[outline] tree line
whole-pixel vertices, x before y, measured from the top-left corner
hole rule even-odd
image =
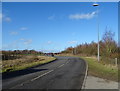
[[[103,35],[101,40],[99,41],[100,49],[100,57],[105,57],[114,58],[118,58],[118,56],[120,53],[120,48],[117,43],[114,39],[115,33],[114,33],[110,30],[106,30]],[[98,43],[97,43],[93,41],[90,43],[86,43],[80,44],[75,47],[69,47],[67,48],[63,51],[60,53],[70,53],[74,54],[78,55],[76,54],[87,56],[97,56],[97,53]]]
[[[29,50],[25,49],[27,50],[12,50],[14,51],[10,50],[8,51],[2,50],[1,53],[2,60],[9,60],[12,59],[10,60],[20,58],[24,55],[33,54],[44,54],[42,52],[33,50]]]

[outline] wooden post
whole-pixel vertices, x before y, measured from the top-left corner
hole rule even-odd
[[[117,58],[115,58],[115,65],[117,68]]]

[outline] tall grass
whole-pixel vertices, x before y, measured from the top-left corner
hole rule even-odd
[[[29,56],[25,56],[19,59],[12,60],[8,60],[1,62],[2,68],[2,72],[9,72],[17,70],[25,69],[36,65],[42,64],[55,60],[55,58],[51,57],[44,56],[30,55]]]

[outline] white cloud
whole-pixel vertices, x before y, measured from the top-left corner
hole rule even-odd
[[[10,32],[10,35],[17,35],[19,33],[17,32]]]
[[[53,16],[49,16],[48,19],[49,20],[53,20],[55,17],[55,15],[51,15]]]
[[[31,39],[26,39],[22,38],[18,40],[16,40],[8,44],[3,44],[2,47],[3,51],[5,49],[11,50],[12,49],[18,49],[26,46],[27,49],[30,49],[31,47],[31,45],[29,45],[33,42],[32,41]],[[21,44],[22,46],[20,46]],[[25,45],[23,45],[23,44],[24,44]]]
[[[9,17],[1,13],[0,16],[1,21],[3,18],[3,21],[10,22],[13,20]]]
[[[48,41],[47,44],[52,44],[52,41]]]
[[[29,28],[25,27],[21,27],[20,30],[27,30]]]
[[[51,49],[41,49],[39,50],[45,53],[47,53],[54,52],[52,53],[58,52],[61,50]]]
[[[32,40],[30,39],[26,40],[24,40],[24,44],[27,45],[31,44],[32,42]]]
[[[4,21],[9,22],[11,22],[11,18],[9,17],[4,17],[4,19],[3,17]]]
[[[81,13],[83,14],[73,14],[69,15],[69,19],[77,19],[75,20],[84,19],[90,19],[94,17],[96,15],[97,11],[93,11],[95,12],[85,14]]]
[[[30,39],[20,38],[21,41],[23,41],[23,44],[28,45],[32,43],[32,40]]]
[[[68,41],[69,44],[73,44],[77,43],[77,41]]]
[[[12,49],[18,49],[19,47],[19,41],[17,40],[14,41],[8,44],[3,44],[2,47],[3,51],[5,49],[11,50]]]
[[[3,22],[1,21],[10,22],[13,20],[11,18],[1,13],[0,14],[0,21]]]
[[[19,39],[22,40],[26,40],[23,38]]]

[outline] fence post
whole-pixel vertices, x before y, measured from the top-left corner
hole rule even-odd
[[[117,58],[115,58],[115,65],[117,68]]]

